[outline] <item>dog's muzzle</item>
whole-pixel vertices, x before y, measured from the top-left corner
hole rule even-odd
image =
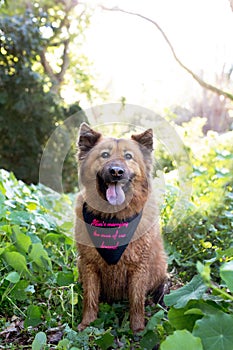
[[[102,170],[99,174],[100,179],[103,181],[104,187],[105,196],[108,202],[112,205],[122,205],[125,200],[125,186],[129,181],[130,177],[129,176],[129,171],[127,167],[123,164],[120,163],[122,162],[107,162],[104,166]]]

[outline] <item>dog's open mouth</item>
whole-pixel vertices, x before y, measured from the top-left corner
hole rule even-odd
[[[104,199],[112,206],[120,206],[125,202],[128,191],[134,174],[130,172],[128,168],[118,161],[119,162],[109,162],[105,164],[101,171],[97,173],[97,184],[99,192]]]
[[[124,179],[117,181],[113,181],[113,180],[109,178],[105,179],[99,174],[97,176],[97,184],[99,192],[104,199],[110,204],[115,206],[116,205],[122,205],[124,202],[126,198],[126,193],[128,190],[130,183],[130,179]]]
[[[123,186],[124,184],[120,182],[113,182],[115,183],[106,184],[107,189],[106,190],[106,198],[108,202],[112,205],[122,205],[125,200],[125,194],[123,188]]]

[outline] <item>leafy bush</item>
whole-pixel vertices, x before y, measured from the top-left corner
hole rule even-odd
[[[164,235],[169,255],[169,260],[172,267],[176,267],[182,279],[190,279],[195,274],[197,261],[207,261],[211,258],[222,255],[221,260],[225,259],[223,252],[232,246],[233,191],[233,182],[232,178],[233,162],[233,151],[232,132],[221,136],[212,133],[206,138],[201,138],[190,149],[190,156],[193,167],[192,182],[192,195],[191,202],[187,204],[185,216],[181,223],[170,232],[166,232],[166,226],[179,193],[179,184],[176,183],[176,172],[173,177],[169,174],[168,184],[166,190],[165,202],[162,209],[162,224],[164,228]],[[212,272],[218,280],[218,270],[219,262],[215,261]]]
[[[76,254],[71,231],[73,224],[71,199],[67,196],[59,196],[43,186],[27,186],[22,181],[17,181],[13,174],[2,170],[0,174],[0,223],[1,245],[0,251],[1,265],[0,273],[1,277],[0,289],[1,301],[1,326],[5,326],[11,320],[24,319],[24,327],[33,327],[44,324],[44,329],[60,326],[62,317],[62,323],[79,318],[80,308],[73,309],[80,297],[80,287],[77,281],[77,270],[75,266],[75,258]]]

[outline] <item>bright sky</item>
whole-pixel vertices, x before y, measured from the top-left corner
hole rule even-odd
[[[198,85],[178,65],[174,60],[168,47],[158,30],[151,24],[142,19],[119,12],[102,11],[99,7],[97,1],[89,1],[90,6],[95,9],[89,30],[86,34],[86,43],[84,49],[86,54],[93,63],[93,70],[97,78],[97,83],[99,87],[109,92],[108,102],[118,102],[122,96],[126,97],[126,102],[140,105],[160,111],[172,104],[185,104],[188,96],[198,91]],[[181,61],[197,73],[204,71],[206,80],[214,83],[215,72],[221,70],[224,64],[230,65],[233,61],[233,15],[228,0],[108,0],[100,2],[108,7],[118,7],[145,15],[156,21],[166,33]],[[82,108],[88,108],[89,104],[85,100],[81,101]]]

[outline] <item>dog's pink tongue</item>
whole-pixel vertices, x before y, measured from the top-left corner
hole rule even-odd
[[[106,192],[106,197],[108,201],[111,205],[120,205],[124,202],[125,198],[125,195],[121,185],[118,183],[114,184],[110,184]]]

